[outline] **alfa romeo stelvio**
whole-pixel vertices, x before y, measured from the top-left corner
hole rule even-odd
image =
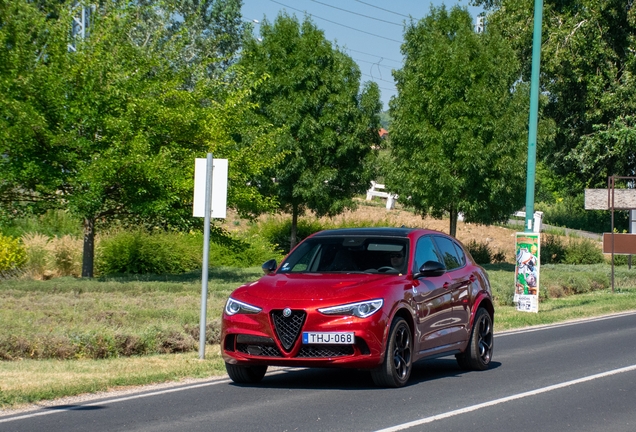
[[[263,264],[264,276],[257,281],[237,288],[229,297],[223,313],[221,341],[222,353],[230,379],[238,383],[257,383],[263,378],[269,366],[322,367],[368,369],[376,385],[384,387],[400,387],[408,382],[414,362],[425,359],[454,355],[460,367],[467,370],[483,370],[488,368],[493,354],[493,330],[494,308],[487,274],[456,239],[437,231],[405,228],[353,228],[321,231],[305,239],[278,265],[274,259]]]

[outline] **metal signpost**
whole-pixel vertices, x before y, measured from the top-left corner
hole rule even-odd
[[[226,158],[214,160],[212,153],[207,153],[207,159],[195,159],[195,166],[193,217],[204,217],[204,240],[202,266],[201,310],[200,319],[199,358],[205,359],[207,297],[208,285],[210,223],[211,218],[226,218],[228,162]]]
[[[528,145],[526,202],[525,215],[525,226],[524,233],[517,233],[515,245],[516,257],[515,286],[515,300],[518,311],[538,312],[540,253],[540,234],[534,228],[535,220],[534,211],[537,131],[538,119],[539,85],[541,40],[543,0],[535,0],[534,7],[534,19],[531,80]]]

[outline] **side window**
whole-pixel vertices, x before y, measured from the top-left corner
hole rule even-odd
[[[459,261],[460,266],[464,266],[466,263],[466,257],[464,252],[461,246],[454,242],[453,242]]]
[[[417,242],[415,253],[414,263],[414,267],[413,271],[417,272],[422,265],[423,264],[428,261],[434,261],[439,262],[441,261],[436,251],[431,237],[426,236],[420,238]]]
[[[443,258],[445,265],[449,271],[457,268],[463,265],[463,256],[461,259],[458,254],[453,241],[445,237],[436,236],[435,241]]]

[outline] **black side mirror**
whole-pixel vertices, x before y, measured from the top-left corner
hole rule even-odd
[[[269,274],[273,273],[276,269],[277,267],[277,263],[275,259],[271,259],[266,262],[262,265],[262,269],[264,273],[265,274]]]
[[[435,261],[427,261],[420,267],[419,272],[414,275],[414,278],[428,277],[439,276],[443,275],[446,271],[445,265],[439,262]]]

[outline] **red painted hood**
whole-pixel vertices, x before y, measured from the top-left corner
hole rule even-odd
[[[314,301],[331,300],[354,301],[375,298],[388,286],[404,280],[404,276],[353,273],[355,274],[282,274],[268,275],[255,282],[241,286],[232,294],[239,299],[244,295],[248,297],[275,300],[301,300]]]

